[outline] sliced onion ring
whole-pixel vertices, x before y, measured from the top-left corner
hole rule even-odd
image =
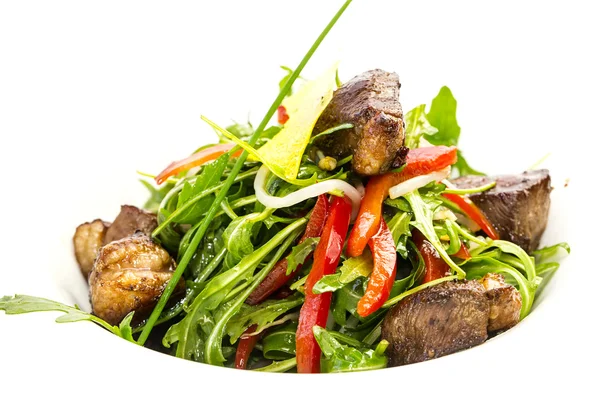
[[[338,179],[333,179],[320,182],[314,184],[300,189],[283,197],[272,196],[266,192],[265,187],[266,180],[270,171],[264,164],[259,170],[254,181],[254,186],[255,194],[259,202],[269,208],[280,208],[289,207],[311,198],[336,190],[342,191],[352,202],[352,220],[356,219],[362,197],[357,189],[345,181]]]
[[[420,188],[434,181],[440,181],[446,178],[450,174],[451,168],[450,166],[441,170],[425,175],[421,175],[407,180],[389,189],[389,195],[391,199],[395,199]]]

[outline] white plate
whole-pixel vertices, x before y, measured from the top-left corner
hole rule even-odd
[[[405,111],[420,103],[428,103],[442,85],[449,85],[458,99],[461,146],[472,165],[492,173],[522,171],[549,152],[553,153],[545,165],[551,169],[554,186],[550,221],[543,243],[569,240],[574,252],[563,264],[530,316],[517,327],[477,348],[429,362],[370,373],[314,376],[270,375],[222,369],[175,359],[131,345],[88,323],[55,325],[53,315],[0,316],[0,393],[23,397],[56,394],[65,397],[146,397],[219,395],[224,398],[247,397],[333,398],[348,394],[369,399],[380,391],[394,397],[443,394],[452,398],[499,397],[567,393],[588,398],[592,386],[591,372],[599,354],[595,346],[597,315],[592,297],[598,257],[586,257],[597,222],[596,178],[584,171],[592,169],[597,133],[598,66],[595,38],[600,36],[591,4],[505,1],[501,3],[356,1],[341,20],[302,75],[312,76],[340,58],[342,79],[375,67],[398,71],[402,83],[401,98]],[[142,204],[146,192],[137,182],[136,169],[153,172],[215,137],[198,118],[200,112],[225,124],[229,118],[259,120],[276,94],[281,64],[294,66],[333,13],[339,2],[224,2],[218,4],[70,3],[39,2],[35,7],[20,2],[0,5],[0,118],[0,169],[3,173],[0,233],[3,259],[0,294],[26,293],[84,305],[88,300],[85,285],[72,258],[71,236],[78,223],[98,217],[112,219],[122,203]]]

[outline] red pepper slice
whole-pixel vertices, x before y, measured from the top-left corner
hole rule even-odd
[[[467,214],[467,216],[471,219],[493,240],[499,240],[500,236],[487,218],[477,206],[467,197],[465,197],[455,194],[444,193],[443,196],[454,203]]]
[[[296,349],[297,369],[298,373],[320,373],[320,362],[321,350],[313,334],[313,326],[317,325],[324,328],[327,321],[332,296],[331,292],[320,294],[313,294],[313,286],[324,276],[334,273],[339,262],[344,242],[349,226],[352,208],[351,203],[347,198],[334,197],[328,217],[319,242],[315,251],[314,262],[305,284],[305,300],[300,311],[299,323],[296,335]]]
[[[285,107],[283,106],[279,106],[277,110],[278,123],[282,125],[286,123],[289,119],[289,116]]]
[[[299,268],[296,268],[295,272],[289,275],[286,274],[288,265],[287,258],[282,258],[275,266],[266,277],[256,288],[250,295],[246,301],[247,304],[254,305],[262,302],[273,293],[283,286],[294,277]],[[301,243],[308,238],[316,237],[320,236],[324,226],[328,211],[329,204],[328,203],[327,195],[324,194],[319,196],[310,216],[305,232],[298,242]]]
[[[461,241],[461,245],[459,251],[452,256],[465,260],[468,260],[472,258],[466,246]]]
[[[258,325],[253,325],[248,328],[240,338],[238,342],[238,346],[236,352],[234,367],[237,369],[246,369],[249,357],[256,344],[260,338],[260,335],[256,335],[248,336],[247,335],[255,332]]]
[[[173,162],[157,175],[155,179],[156,183],[160,185],[170,177],[176,175],[181,172],[199,166],[216,159],[223,154],[231,150],[236,145],[232,143],[225,143],[223,144],[218,144],[195,153],[188,157],[178,161]],[[240,150],[232,154],[233,157],[237,157],[241,154],[242,150]]]
[[[388,173],[370,178],[365,191],[365,195],[361,202],[358,216],[349,237],[347,249],[347,254],[353,258],[362,254],[370,238],[377,232],[381,218],[382,203],[387,197],[390,188],[404,181],[420,175],[424,175],[440,170],[453,164],[457,161],[457,148],[453,146],[449,147],[443,146],[433,146],[409,150],[405,166],[399,173]]]
[[[450,268],[444,260],[439,255],[439,254],[435,248],[425,237],[421,232],[416,229],[413,229],[412,234],[412,239],[415,244],[425,263],[425,274],[422,283],[426,283],[445,276],[450,272]]]
[[[370,248],[373,255],[374,265],[364,296],[358,301],[357,312],[362,317],[366,317],[381,308],[381,307],[389,297],[396,275],[396,247],[391,233],[384,219],[381,218],[380,226],[378,231],[368,242]]]

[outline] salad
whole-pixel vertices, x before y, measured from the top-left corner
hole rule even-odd
[[[151,195],[142,208],[125,204],[112,223],[97,219],[78,226],[73,239],[76,260],[89,285],[92,314],[51,300],[25,295],[0,297],[0,309],[11,315],[39,311],[62,311],[56,322],[91,321],[128,341],[195,362],[255,371],[316,373],[370,370],[421,362],[473,347],[517,324],[530,313],[536,296],[558,267],[557,257],[570,248],[565,242],[539,249],[540,240],[547,224],[552,186],[549,171],[532,169],[516,175],[488,176],[471,167],[457,147],[461,130],[456,119],[457,102],[449,88],[443,87],[428,107],[425,103],[404,114],[399,100],[400,82],[397,74],[377,69],[360,73],[346,83],[339,81],[337,63],[315,79],[296,84],[302,70],[349,4],[347,0],[295,69],[286,69],[279,94],[258,126],[238,123],[223,127],[205,116],[201,117],[215,133],[215,143],[197,148],[191,155],[169,165],[156,176],[145,174],[144,183]]]

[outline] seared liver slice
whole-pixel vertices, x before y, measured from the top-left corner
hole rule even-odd
[[[113,241],[122,239],[130,236],[137,232],[140,232],[150,236],[152,232],[158,225],[156,215],[152,214],[130,205],[123,205],[120,212],[106,233],[104,240],[104,245]]]
[[[522,304],[522,300],[519,291],[513,286],[506,284],[503,276],[498,274],[488,273],[480,281],[483,285],[486,291],[486,295],[490,303],[490,312],[487,329],[489,333],[495,333],[509,329],[517,324],[520,319],[520,313]]]
[[[339,159],[353,154],[352,165],[354,171],[363,175],[377,175],[401,166],[408,150],[404,146],[404,127],[403,114],[399,99],[400,82],[397,74],[377,69],[362,73],[346,83],[336,90],[331,101],[321,115],[314,128],[313,135],[318,134],[328,129],[344,123],[352,123],[355,127],[324,136],[315,141],[316,146],[326,155]]]
[[[537,248],[547,223],[550,205],[551,180],[548,169],[528,171],[516,175],[487,176],[464,176],[452,181],[458,188],[468,188],[481,186],[496,180],[496,186],[492,189],[485,192],[469,195],[470,199],[477,205],[490,221],[502,239],[510,241],[520,246],[529,253]]]
[[[386,314],[382,327],[382,338],[390,342],[388,349],[389,366],[397,366],[419,362],[449,354],[481,344],[487,339],[487,328],[490,311],[490,304],[487,298],[484,287],[479,281],[462,281],[460,282],[445,282],[418,292],[403,299]]]

